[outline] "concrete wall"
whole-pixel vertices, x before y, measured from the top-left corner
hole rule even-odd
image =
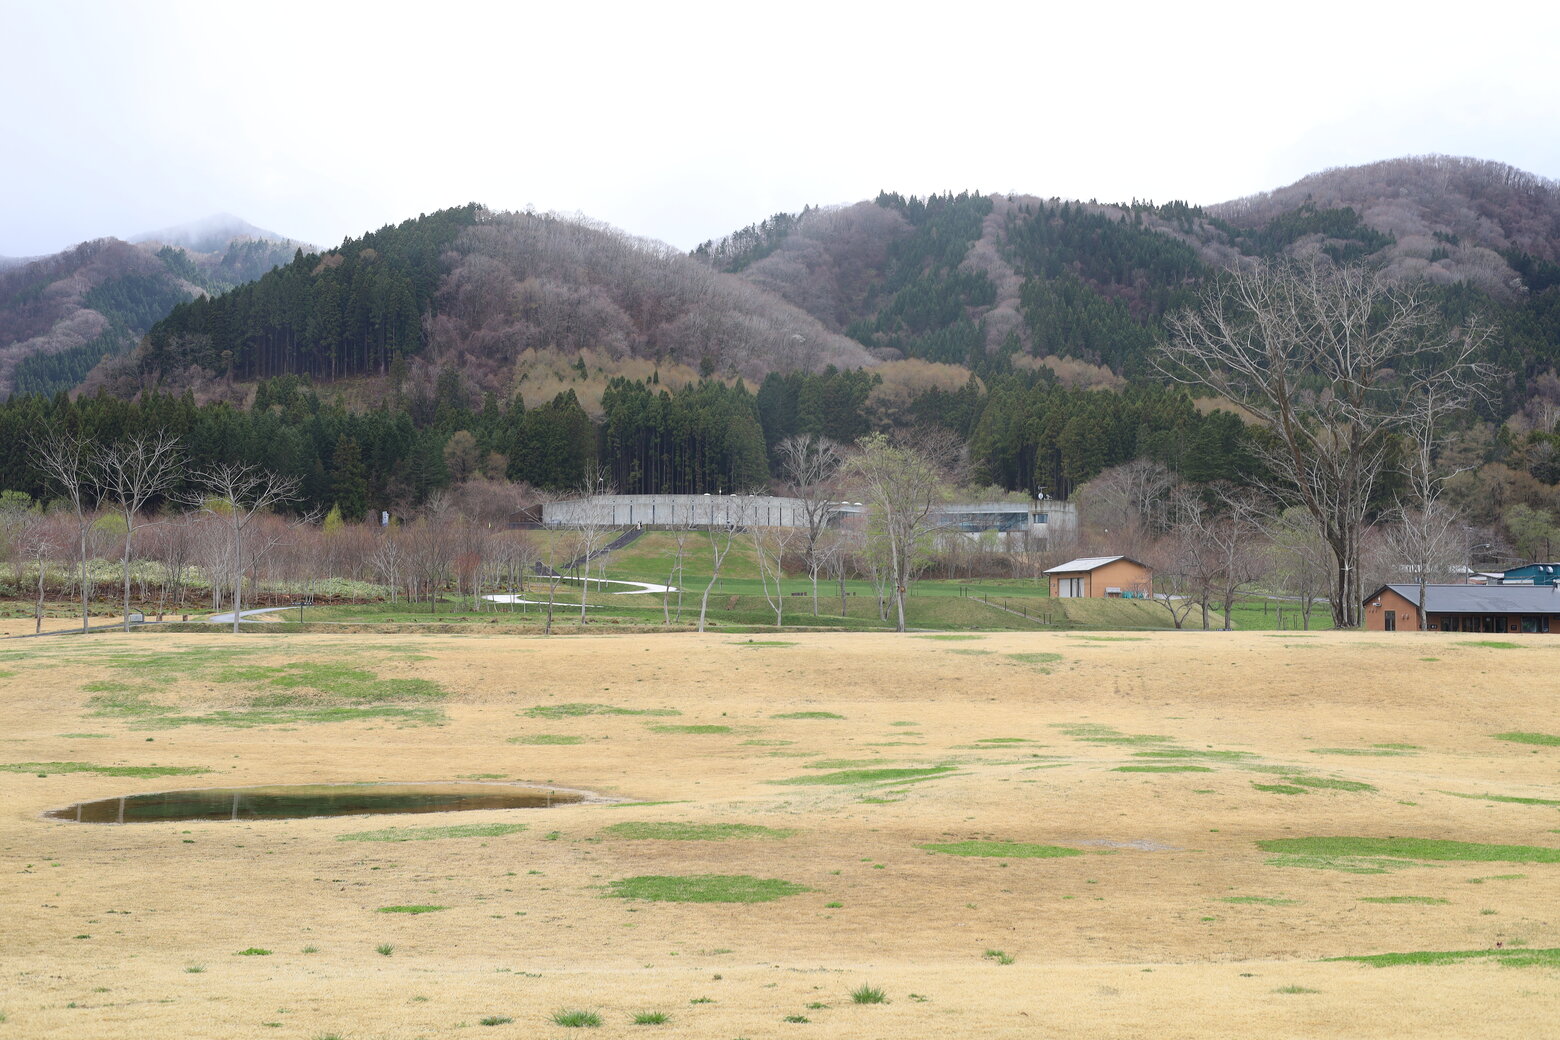
[[[713,527],[806,527],[805,512],[802,500],[775,496],[725,495],[603,495],[546,503],[541,508],[541,522],[550,526],[574,526],[586,521],[612,527],[665,527],[674,526]],[[1076,511],[1072,503],[1042,500],[1028,503],[995,503],[951,504],[941,507],[938,512],[965,526],[977,525],[985,515],[1007,528],[1001,533],[1044,540],[1076,529]],[[842,503],[835,514],[835,521],[866,513],[865,505]],[[1013,514],[1024,517],[1015,526]],[[978,531],[965,532],[978,537]]]
[[[801,500],[774,496],[718,495],[604,495],[581,499],[547,503],[543,506],[542,521],[546,525],[569,526],[589,522],[615,527],[657,527],[680,526],[709,527],[804,527],[805,520]]]

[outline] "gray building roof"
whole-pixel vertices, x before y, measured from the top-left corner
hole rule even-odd
[[[1129,558],[1121,555],[1100,557],[1078,558],[1048,569],[1042,572],[1048,574],[1088,572],[1116,561]]]
[[[1431,584],[1426,586],[1426,612],[1432,613],[1483,614],[1560,614],[1560,587],[1523,585],[1493,585]],[[1419,588],[1418,584],[1389,584],[1381,588],[1390,589],[1410,602],[1418,604]],[[1373,600],[1382,590],[1378,589],[1366,599]]]

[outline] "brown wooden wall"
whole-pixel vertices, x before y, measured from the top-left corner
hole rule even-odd
[[[1060,579],[1078,577],[1083,578],[1083,596],[1087,598],[1106,598],[1108,588],[1119,588],[1124,592],[1133,591],[1145,594],[1151,589],[1152,569],[1123,558],[1090,571],[1069,572],[1050,575],[1050,593],[1053,598],[1059,596]]]

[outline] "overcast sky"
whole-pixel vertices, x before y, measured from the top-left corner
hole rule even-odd
[[[1551,2],[1478,6],[1392,3],[1079,4],[1063,12],[1044,2],[970,4],[738,3],[531,3],[148,0],[0,0],[0,51],[8,96],[0,110],[0,255],[38,255],[107,234],[123,237],[225,211],[282,234],[324,245],[427,211],[475,200],[494,208],[576,212],[685,249],[778,211],[871,199],[881,188],[916,194],[963,189],[1123,201],[1131,197],[1213,203],[1280,186],[1327,167],[1433,152],[1497,160],[1560,179],[1560,88],[1550,55],[1560,21]]]

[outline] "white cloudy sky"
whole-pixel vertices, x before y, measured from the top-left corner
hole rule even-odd
[[[126,236],[225,210],[280,233],[324,244],[425,211],[474,200],[495,207],[577,212],[685,248],[778,211],[871,198],[883,187],[908,193],[969,189],[1113,200],[1133,197],[1211,203],[1278,186],[1321,168],[1431,151],[1499,160],[1547,177],[1560,177],[1560,93],[1551,53],[1560,21],[1553,3],[1215,3],[988,4],[659,2],[533,3],[150,0],[0,0],[0,64],[8,96],[0,108],[0,255],[37,255],[102,235]]]

